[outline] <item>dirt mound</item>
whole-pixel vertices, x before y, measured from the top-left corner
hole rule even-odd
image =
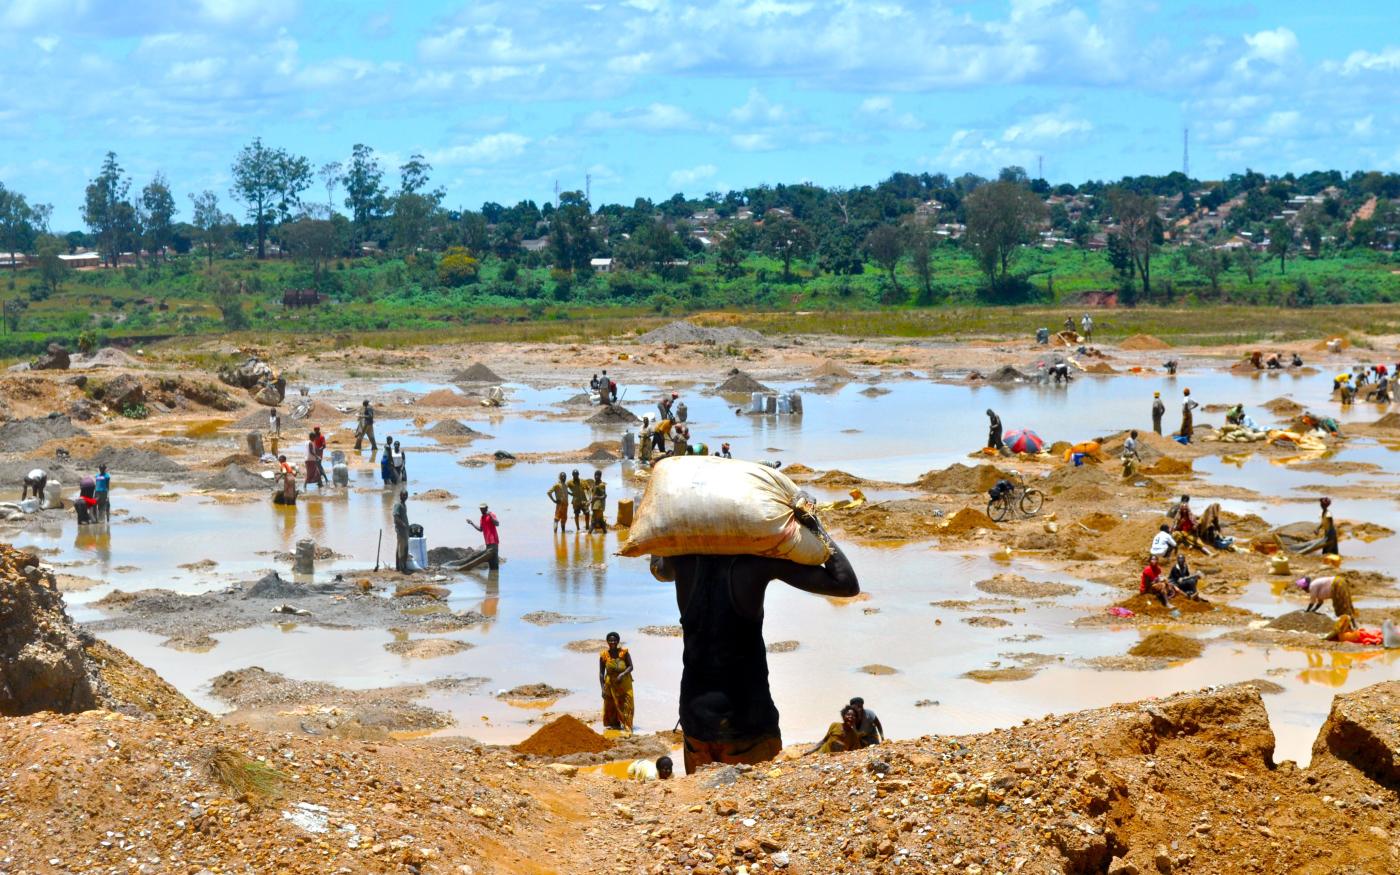
[[[1053,495],[1057,495],[1072,487],[1090,485],[1104,487],[1109,487],[1113,485],[1115,478],[1098,465],[1080,465],[1082,466],[1065,465],[1050,472],[1038,486]]]
[[[756,331],[737,327],[706,328],[687,321],[681,320],[652,330],[638,337],[638,342],[645,344],[682,344],[697,343],[735,345],[761,345],[766,343],[764,336]]]
[[[995,577],[975,583],[975,587],[981,591],[996,595],[1030,599],[1050,598],[1073,594],[1079,591],[1079,587],[1070,584],[1041,581],[1032,581],[1015,574],[1000,574]]]
[[[1333,621],[1321,613],[1298,610],[1277,617],[1266,624],[1265,628],[1276,630],[1309,633],[1320,635],[1324,635],[1331,632],[1334,625]]]
[[[199,489],[214,491],[237,490],[262,490],[270,488],[270,481],[266,480],[259,475],[244,468],[237,464],[229,464],[218,473],[201,481],[198,485]]]
[[[997,383],[1003,383],[1024,382],[1028,380],[1027,375],[1010,365],[1004,365],[985,378],[988,382]]]
[[[83,463],[90,467],[105,465],[114,473],[129,472],[182,474],[187,470],[176,462],[158,452],[128,447],[120,448],[108,446],[102,449]]]
[[[1099,512],[1093,512],[1077,521],[1082,525],[1097,532],[1105,532],[1118,526],[1122,521],[1119,517]]]
[[[1006,473],[990,464],[971,466],[956,463],[940,471],[931,471],[922,475],[911,485],[917,488],[941,494],[967,494],[986,493],[997,481],[1006,478]]]
[[[836,489],[849,489],[862,486],[868,482],[864,479],[838,469],[833,469],[822,474],[811,481],[816,485]]]
[[[615,451],[619,448],[619,443],[615,441],[593,442],[584,451],[584,460],[589,462],[606,463],[618,461],[620,457]]]
[[[609,425],[622,424],[634,424],[640,422],[639,417],[620,405],[605,405],[597,412],[584,421],[589,424]]]
[[[1173,659],[1190,659],[1200,656],[1204,648],[1203,644],[1197,639],[1169,632],[1154,632],[1141,640],[1128,651],[1129,655],[1140,657],[1147,657]]]
[[[86,659],[78,630],[65,612],[63,600],[57,591],[52,574],[40,570],[37,557],[0,544],[0,715],[25,715],[40,711],[76,712],[98,707],[101,683]]]
[[[1400,430],[1400,412],[1392,412],[1386,414],[1373,423],[1373,427],[1391,430]]]
[[[140,367],[144,365],[141,361],[119,349],[111,347],[105,347],[89,355],[80,355],[73,358],[71,364],[73,368],[123,367]]]
[[[1099,532],[1092,536],[1092,544],[1087,545],[1096,552],[1144,559],[1154,536],[1166,520],[1164,516],[1159,518],[1140,517],[1122,521],[1116,526],[1106,531]]]
[[[474,646],[456,639],[436,638],[422,638],[424,639],[397,640],[385,644],[384,649],[389,652],[410,659],[433,659],[460,653],[470,649]]]
[[[1142,473],[1150,475],[1190,475],[1193,471],[1192,461],[1166,456],[1162,456],[1150,465],[1140,469]]]
[[[1093,374],[1115,374],[1120,373],[1116,369],[1104,362],[1095,362],[1084,369],[1086,373]]]
[[[1152,335],[1136,334],[1122,341],[1119,345],[1119,349],[1134,351],[1166,350],[1171,348],[1170,344]]]
[[[1263,408],[1282,418],[1289,418],[1301,414],[1305,408],[1296,402],[1286,397],[1279,397],[1262,404]]]
[[[322,424],[324,429],[326,424],[342,422],[350,415],[323,401],[304,398],[297,398],[290,405],[290,410],[286,414],[284,419],[294,422],[305,422],[311,425]],[[265,419],[267,413],[263,412]]]
[[[715,388],[717,393],[746,394],[755,392],[766,393],[774,391],[756,380],[746,373],[735,369],[726,380]]]
[[[613,743],[571,715],[564,715],[545,725],[523,741],[513,746],[517,752],[544,757],[558,757],[581,753],[598,753],[613,748]]]
[[[831,359],[827,359],[820,365],[810,370],[807,375],[814,378],[827,378],[845,380],[851,380],[855,378],[855,374],[848,369]]]
[[[277,572],[271,572],[251,585],[243,594],[244,598],[267,599],[293,599],[305,596],[308,592],[307,588],[295,582],[282,579]]]
[[[444,388],[429,393],[416,399],[413,405],[427,407],[461,407],[471,405],[472,397],[450,389]]]
[[[1334,336],[1319,342],[1312,347],[1313,351],[1324,352],[1329,351],[1329,345],[1335,343],[1339,350],[1345,350],[1351,347],[1351,343],[1348,338],[1341,336]]]
[[[994,530],[998,525],[982,511],[972,508],[963,508],[948,518],[941,530],[942,534],[951,536],[970,535],[980,529]]]
[[[87,436],[88,432],[72,424],[70,418],[62,414],[54,413],[47,416],[11,421],[0,425],[0,447],[4,452],[25,453],[35,450],[52,440],[83,436]]]
[[[500,384],[505,380],[487,366],[477,361],[464,370],[457,373],[453,376],[453,382],[462,383],[483,383]]]
[[[454,419],[449,419],[440,421],[423,432],[439,440],[473,440],[477,438],[489,438],[490,436],[480,432]]]

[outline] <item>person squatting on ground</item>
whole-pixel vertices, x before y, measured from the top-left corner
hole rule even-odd
[[[659,581],[675,583],[683,640],[683,663],[679,707],[686,770],[689,775],[706,763],[751,764],[772,760],[782,749],[779,715],[770,692],[766,648],[763,637],[764,599],[769,583],[777,579],[807,593],[836,597],[850,597],[860,594],[858,577],[842,550],[825,533],[816,519],[805,522],[826,540],[832,552],[823,566],[808,566],[785,560],[748,555],[728,556],[690,555],[651,558],[651,572]]]
[[[809,756],[817,753],[828,754],[858,750],[866,746],[859,732],[856,709],[850,704],[842,707],[840,712],[841,720],[830,725],[822,741],[804,754]]]
[[[633,662],[629,650],[620,646],[620,634],[610,631],[606,637],[607,647],[599,655],[599,680],[602,697],[602,721],[605,728],[632,732],[634,724]]]
[[[1192,573],[1185,552],[1178,552],[1168,576],[1170,584],[1192,601],[1206,601],[1198,594],[1199,574]]]
[[[881,743],[885,740],[885,732],[882,724],[875,712],[866,708],[863,697],[856,696],[850,699],[848,704],[855,712],[857,730],[864,746],[871,746]]]
[[[1158,598],[1164,607],[1170,607],[1170,599],[1180,592],[1169,580],[1162,580],[1162,572],[1159,558],[1154,555],[1149,557],[1148,563],[1141,574],[1139,594],[1151,594]]]

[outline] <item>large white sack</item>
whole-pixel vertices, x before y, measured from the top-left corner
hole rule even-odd
[[[708,456],[685,456],[665,459],[654,468],[627,540],[619,550],[622,556],[703,554],[708,555],[756,555],[786,559],[806,565],[822,565],[831,553],[825,540],[798,520],[797,507],[810,514],[812,501],[783,474],[763,465]]]

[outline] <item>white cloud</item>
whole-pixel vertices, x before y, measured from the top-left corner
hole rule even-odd
[[[702,164],[688,169],[681,169],[671,172],[668,178],[669,184],[672,189],[680,191],[691,188],[704,181],[714,178],[718,172],[718,168],[712,164]]]
[[[0,10],[0,24],[12,29],[24,29],[38,25],[52,26],[88,13],[88,0],[9,0]]]
[[[757,88],[750,88],[745,103],[729,111],[728,117],[735,122],[746,125],[775,125],[793,122],[799,119],[800,113],[786,106],[772,102]]]
[[[732,135],[729,140],[734,148],[747,152],[768,151],[778,148],[771,135],[762,133],[744,133]]]
[[[1248,48],[1244,55],[1236,62],[1235,68],[1240,71],[1247,71],[1251,61],[1263,61],[1276,66],[1281,65],[1291,59],[1298,49],[1299,42],[1295,33],[1285,26],[1244,36],[1244,40]]]
[[[892,97],[879,95],[866,98],[859,105],[856,112],[857,119],[866,124],[876,125],[889,129],[910,131],[922,129],[925,124],[910,112],[898,112]]]
[[[1037,114],[1006,128],[1001,138],[1005,143],[1039,144],[1088,133],[1094,129],[1092,123],[1083,118],[1069,118],[1054,114]]]
[[[426,156],[431,164],[438,166],[468,165],[497,163],[521,155],[531,141],[529,137],[511,132],[503,132],[484,136],[473,141],[429,152]]]
[[[220,25],[241,24],[265,24],[279,22],[293,17],[296,11],[296,4],[287,0],[198,0],[198,7],[206,18]]]
[[[1368,137],[1372,134],[1374,123],[1374,115],[1368,115],[1363,118],[1359,119],[1352,124],[1352,132],[1354,136],[1363,137]]]
[[[225,61],[221,58],[207,58],[199,60],[184,62],[177,62],[172,64],[167,74],[168,79],[179,82],[205,82],[213,79],[225,68]]]
[[[658,132],[692,130],[698,127],[697,121],[685,110],[674,105],[655,102],[645,107],[629,109],[618,112],[595,111],[586,116],[583,121],[584,127],[595,130],[628,129]]]
[[[53,35],[37,36],[32,40],[33,44],[46,54],[51,54],[60,43],[59,37]]]
[[[1271,112],[1265,121],[1262,128],[1264,134],[1277,137],[1291,135],[1298,130],[1302,117],[1300,112],[1295,110]]]
[[[1400,70],[1400,47],[1390,46],[1378,53],[1361,50],[1352,52],[1341,65],[1340,70],[1345,75],[1354,75],[1364,72],[1386,72]]]

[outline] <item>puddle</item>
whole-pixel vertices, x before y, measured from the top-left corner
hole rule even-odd
[[[1153,672],[1092,671],[1078,660],[1124,654],[1140,630],[1074,627],[1074,621],[1107,601],[1105,587],[1041,567],[1033,557],[941,552],[917,545],[849,547],[869,599],[842,604],[773,585],[766,603],[766,640],[799,642],[797,649],[767,657],[786,740],[816,740],[850,696],[863,695],[894,737],[987,730],[1035,717],[1236,681],[1269,678],[1285,690],[1265,697],[1279,742],[1278,757],[1304,760],[1334,694],[1396,676],[1397,653],[1352,655],[1209,642],[1203,657]],[[430,660],[405,660],[383,649],[397,636],[388,630],[332,630],[292,622],[216,635],[217,646],[204,653],[162,647],[160,636],[124,631],[104,634],[207,708],[222,708],[208,696],[209,679],[229,669],[255,665],[301,679],[327,681],[359,689],[461,676],[490,678],[479,691],[434,691],[421,702],[455,716],[454,732],[489,742],[517,742],[535,730],[544,714],[496,699],[495,692],[543,682],[572,691],[544,711],[597,715],[596,655],[567,650],[567,643],[619,631],[636,662],[636,728],[645,733],[674,727],[682,641],[639,633],[641,627],[678,622],[673,589],[652,579],[643,560],[616,557],[617,536],[551,535],[548,489],[561,469],[592,473],[592,464],[463,467],[458,460],[477,453],[570,451],[621,432],[556,417],[579,388],[512,385],[507,409],[463,411],[460,421],[489,435],[465,447],[443,447],[407,419],[380,420],[376,431],[403,441],[412,493],[441,487],[458,496],[451,502],[410,502],[410,517],[424,526],[429,546],[479,546],[481,537],[465,523],[469,510],[486,501],[501,519],[503,566],[450,584],[448,600],[423,612],[478,610],[492,621],[454,634],[472,649]],[[693,433],[726,439],[740,458],[767,458],[776,446],[783,460],[899,483],[965,458],[985,434],[984,409],[995,407],[1009,428],[1032,427],[1049,441],[1083,439],[1146,423],[1154,388],[1175,399],[1186,384],[1202,403],[1244,403],[1256,420],[1274,422],[1259,404],[1285,394],[1320,412],[1334,413],[1323,377],[1244,378],[1213,372],[1178,378],[1080,379],[1067,389],[886,381],[889,394],[869,398],[855,382],[832,394],[807,394],[803,418],[736,416],[727,398],[685,391]],[[112,590],[160,587],[196,594],[280,568],[271,556],[308,537],[344,558],[317,563],[316,578],[392,562],[391,491],[380,486],[377,463],[366,454],[353,463],[350,488],[305,496],[295,508],[220,503],[176,483],[120,482],[112,503],[149,522],[115,519],[110,530],[78,533],[72,520],[15,539],[71,570],[106,582],[68,597],[73,615],[83,621],[102,616],[91,604]],[[1339,475],[1282,466],[1243,452],[1232,463],[1210,458],[1196,464],[1211,480],[1193,488],[1203,506],[1215,484],[1248,488],[1284,502],[1229,500],[1223,506],[1280,523],[1315,517],[1313,484],[1394,483],[1400,467],[1394,448],[1369,440],[1355,440],[1333,459],[1381,465],[1384,471]],[[982,629],[960,621],[986,608],[935,608],[929,602],[988,598],[972,585],[1003,571],[1081,587],[1078,593],[1049,601],[1016,600],[995,613],[1011,625]],[[1348,543],[1348,568],[1394,568],[1400,561],[1400,538]],[[1045,665],[1028,679],[989,686],[961,676],[969,670],[1018,665],[1004,654],[1032,653]],[[1236,604],[1270,615],[1299,606],[1268,580],[1252,586]],[[1334,510],[1343,519],[1394,519],[1393,500],[1340,501]],[[625,463],[599,465],[614,497],[641,497]],[[657,388],[632,385],[622,403],[638,415],[652,413]],[[411,381],[377,384],[379,392],[428,393],[449,386]],[[537,610],[590,619],[541,627],[520,619]],[[865,491],[872,501],[898,499],[912,493],[894,488]],[[197,439],[219,437],[214,425],[200,424],[183,433]],[[858,670],[874,662],[896,671],[873,677]],[[1348,411],[1342,419],[1375,419],[1376,410]],[[218,564],[206,572],[179,567],[207,559]],[[822,499],[845,498],[844,490],[818,490]],[[779,391],[807,384],[764,381]]]

